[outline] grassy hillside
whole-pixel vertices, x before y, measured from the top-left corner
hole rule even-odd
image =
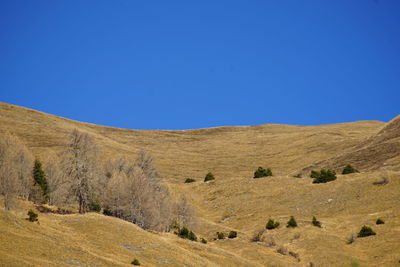
[[[94,135],[101,149],[103,159],[120,156],[133,157],[140,148],[147,149],[155,158],[164,178],[174,195],[184,194],[197,211],[199,220],[194,229],[196,234],[209,240],[208,244],[196,243],[178,238],[175,234],[149,232],[121,220],[93,213],[82,215],[39,214],[40,224],[25,221],[26,213],[33,205],[19,200],[17,209],[10,212],[0,210],[0,262],[5,266],[127,266],[133,258],[138,258],[143,266],[309,266],[358,266],[397,266],[400,259],[400,210],[397,206],[400,198],[400,117],[395,118],[391,122],[365,121],[317,126],[262,125],[256,126],[226,127],[182,131],[128,130],[83,123],[0,102],[0,133],[7,131],[15,133],[37,157],[43,157],[49,151],[60,151],[64,148],[65,136],[74,128]],[[328,167],[337,169],[338,174],[348,162],[359,169],[360,173],[338,176],[337,180],[324,184],[313,184],[308,175],[310,170]],[[255,233],[263,229],[269,217],[281,222],[279,229],[265,231],[258,242],[250,242]],[[370,225],[377,235],[358,239],[347,245],[348,236],[357,233],[363,225]],[[275,173],[273,177],[253,179],[253,173],[258,166],[269,167]],[[239,232],[236,239],[214,240],[217,231],[227,233],[232,230]],[[293,229],[285,228],[290,216],[295,216],[299,226]],[[209,170],[215,174],[217,180],[205,183],[203,179]],[[373,185],[385,175],[390,179],[387,185]],[[313,215],[322,222],[321,229],[311,225]],[[194,178],[198,181],[190,184],[183,183],[185,176]],[[375,225],[376,218],[384,219],[385,225]],[[297,173],[302,173],[304,178],[293,178]]]
[[[63,148],[66,137],[74,128],[78,128],[95,136],[102,150],[104,159],[111,156],[134,156],[137,151],[142,148],[151,152],[157,160],[158,165],[164,177],[171,182],[186,177],[203,178],[208,171],[212,171],[218,178],[239,177],[250,177],[258,166],[269,166],[275,174],[284,175],[290,174],[310,164],[330,158],[359,144],[378,132],[386,124],[378,121],[365,121],[317,126],[294,126],[269,124],[256,126],[224,127],[205,129],[177,131],[143,130],[129,130],[95,125],[73,121],[25,108],[4,103],[0,103],[0,132],[11,131],[23,140],[37,156],[45,155],[48,150],[59,151]]]
[[[0,266],[133,266],[129,263],[136,257],[143,266],[157,266],[161,265],[172,266],[226,266],[225,264],[240,266],[251,266],[251,263],[234,254],[220,249],[210,244],[206,245],[181,239],[172,234],[165,234],[151,233],[143,230],[133,224],[115,218],[93,213],[82,215],[77,214],[69,215],[39,214],[39,223],[26,221],[26,211],[35,208],[29,203],[21,201],[16,209],[10,213],[0,209],[0,228],[1,232],[0,247]]]

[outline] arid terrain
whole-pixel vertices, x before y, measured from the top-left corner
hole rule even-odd
[[[0,103],[0,134],[14,133],[38,159],[44,159],[49,152],[58,152],[64,150],[66,137],[75,128],[95,137],[101,152],[100,156],[105,163],[111,159],[121,156],[132,159],[140,149],[145,149],[154,157],[162,178],[175,197],[184,194],[197,213],[198,222],[193,229],[197,235],[208,240],[207,244],[182,239],[173,234],[146,231],[129,222],[97,213],[63,215],[47,213],[39,213],[39,224],[25,221],[27,210],[35,208],[33,203],[21,200],[17,203],[17,207],[10,211],[0,210],[0,266],[129,266],[133,258],[139,259],[142,266],[400,266],[400,115],[387,123],[378,121],[363,121],[315,126],[296,126],[272,124],[253,126],[231,126],[191,130],[129,130],[84,123],[5,103]],[[337,179],[329,183],[313,184],[309,175],[311,170],[319,170],[327,167],[336,171]],[[376,235],[348,241],[350,236],[357,234],[364,224],[372,227]],[[253,180],[254,171],[260,166],[272,169],[273,176]],[[217,231],[227,233],[233,230],[239,232],[236,239],[214,240]],[[264,230],[269,218],[277,219],[281,224],[277,230]],[[359,173],[342,175],[342,169],[348,163],[358,169]],[[299,225],[295,228],[287,228],[286,223],[293,215]],[[204,183],[204,176],[211,171],[217,179]],[[322,228],[313,226],[311,222],[313,215],[321,222]],[[261,229],[265,231],[256,242],[252,240]],[[195,183],[183,183],[187,177],[195,179]],[[375,225],[377,218],[383,219],[385,224]],[[387,184],[375,184],[387,178]]]

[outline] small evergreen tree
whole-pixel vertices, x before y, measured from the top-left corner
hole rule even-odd
[[[358,232],[358,237],[365,237],[373,235],[377,235],[376,234],[372,229],[373,228],[364,225],[361,229],[359,233]]]
[[[377,225],[386,223],[381,219],[379,217],[376,221],[376,223]]]
[[[264,177],[271,176],[273,175],[271,169],[267,168],[268,169],[261,168],[263,167],[257,167],[259,168],[255,171],[254,176],[254,178],[259,178]]]
[[[189,231],[188,235],[188,239],[192,241],[197,241],[197,236],[193,233],[195,232]]]
[[[350,165],[346,165],[342,172],[343,175],[348,174],[354,173],[358,173],[359,171],[349,164]]]
[[[312,221],[312,225],[313,225],[317,227],[321,227],[321,222],[317,220],[315,216],[314,215]]]
[[[31,222],[39,221],[38,220],[38,214],[33,211],[34,210],[29,210],[27,214],[28,216],[27,220]]]
[[[132,265],[139,266],[141,265],[138,259],[135,258],[131,263]]]
[[[277,221],[272,220],[274,219],[269,219],[266,225],[266,229],[271,230],[279,227],[280,223]]]
[[[291,216],[289,221],[287,223],[287,227],[293,228],[297,227],[297,223],[294,217],[292,216]]]
[[[191,183],[197,181],[194,179],[190,178],[186,178],[185,181],[185,183]]]
[[[204,182],[210,181],[211,180],[215,180],[215,179],[214,175],[210,172],[205,176]]]
[[[40,195],[39,193],[41,200],[38,202],[46,203],[48,199],[49,195],[48,183],[47,182],[45,174],[42,168],[42,165],[40,161],[36,159],[34,163],[33,173],[34,185],[34,191],[36,187],[40,188]]]
[[[237,232],[235,231],[230,231],[228,235],[228,238],[231,239],[238,237],[237,236]]]

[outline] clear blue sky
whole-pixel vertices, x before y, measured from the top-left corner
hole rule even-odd
[[[211,1],[87,0],[0,0],[0,101],[20,105],[80,121],[132,129],[186,129],[230,125],[251,125],[269,123],[312,125],[370,119],[387,121],[400,113],[400,0],[307,0]]]

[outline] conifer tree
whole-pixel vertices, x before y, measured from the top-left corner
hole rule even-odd
[[[36,159],[34,163],[33,174],[34,183],[34,187],[37,186],[40,188],[42,198],[42,202],[47,202],[49,195],[48,185],[45,174],[42,168],[42,165],[40,161]]]

